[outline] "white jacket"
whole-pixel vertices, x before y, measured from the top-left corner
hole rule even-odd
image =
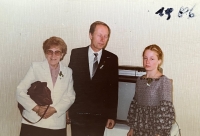
[[[32,110],[37,104],[27,95],[27,91],[31,84],[36,81],[47,82],[47,86],[51,91],[51,95],[53,102],[51,106],[55,108],[57,112],[58,113],[55,113],[50,117],[46,119],[42,119],[42,120],[35,124],[31,124],[26,121],[22,118],[22,123],[31,125],[43,128],[54,129],[61,129],[66,127],[66,112],[73,103],[75,99],[75,93],[73,87],[72,70],[69,68],[64,66],[60,63],[59,62],[60,67],[60,71],[59,74],[62,70],[62,76],[58,75],[58,77],[54,86],[54,88],[52,80],[49,65],[47,60],[43,62],[33,62],[29,70],[24,78],[20,83],[17,88],[16,97],[17,95],[17,101],[26,109],[24,110],[23,111],[23,116],[30,120],[30,121],[35,122],[39,120],[41,118]]]

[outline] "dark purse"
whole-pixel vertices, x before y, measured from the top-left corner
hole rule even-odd
[[[37,82],[32,83],[30,88],[28,90],[27,95],[30,95],[30,97],[37,105],[42,106],[48,105],[44,113],[40,119],[36,122],[34,122],[34,123],[25,118],[22,114],[22,112],[24,109],[24,107],[20,104],[18,102],[18,107],[23,118],[28,122],[34,124],[38,122],[43,118],[47,111],[50,105],[51,104],[53,103],[51,97],[51,92],[49,88],[47,87],[47,83],[45,82],[35,81]]]

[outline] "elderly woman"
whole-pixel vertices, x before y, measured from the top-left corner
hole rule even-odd
[[[73,87],[72,70],[69,68],[61,64],[60,62],[64,57],[66,53],[67,49],[67,45],[65,43],[61,38],[57,37],[51,37],[45,41],[44,41],[43,45],[43,49],[46,59],[45,61],[41,62],[33,62],[25,77],[20,83],[17,88],[16,97],[17,95],[17,100],[24,108],[23,113],[22,113],[25,118],[33,122],[38,122],[36,123],[31,123],[27,122],[23,117],[22,122],[20,136],[66,136],[66,112],[73,103],[75,99],[75,93]],[[49,107],[47,111],[42,120],[38,121],[42,116],[47,106],[40,106],[35,103],[30,97],[27,92],[32,83],[37,81],[46,82],[48,87],[51,91],[51,96],[53,103]]]

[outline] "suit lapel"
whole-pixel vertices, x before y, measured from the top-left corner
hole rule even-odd
[[[85,71],[87,76],[86,78],[91,80],[90,75],[89,63],[88,52],[89,46],[85,47],[84,51],[81,57],[81,60],[83,61],[79,61],[83,63],[80,63],[80,68],[84,70],[82,71]]]
[[[42,67],[44,68],[44,73],[45,77],[47,80],[47,85],[50,90],[53,90],[53,84],[51,76],[51,74],[48,62],[47,60],[42,63]]]
[[[102,54],[99,65],[98,64],[98,69],[96,70],[102,69],[104,67],[106,60],[107,56],[104,50],[102,50]]]
[[[57,88],[63,86],[61,84],[64,80],[61,79],[65,76],[68,76],[68,74],[66,70],[64,70],[64,65],[63,67],[62,63],[59,62],[60,67],[60,71],[59,71],[57,79],[55,83],[54,88],[53,90],[57,90]],[[62,74],[61,75],[61,73],[62,73]],[[52,85],[53,87],[53,84]]]

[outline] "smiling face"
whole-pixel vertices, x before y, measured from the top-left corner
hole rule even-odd
[[[158,59],[158,54],[154,51],[148,49],[146,50],[145,51],[143,55],[143,67],[144,67],[146,71],[152,71],[157,70],[159,65],[161,64],[161,60]]]
[[[98,52],[99,51],[105,47],[109,39],[109,31],[107,27],[103,25],[97,25],[93,34],[91,33],[89,34],[91,41],[91,48],[92,48],[94,52]]]
[[[46,58],[48,62],[51,67],[56,68],[58,65],[60,61],[63,56],[63,54],[59,46],[51,46],[50,49],[46,50],[45,55]]]

